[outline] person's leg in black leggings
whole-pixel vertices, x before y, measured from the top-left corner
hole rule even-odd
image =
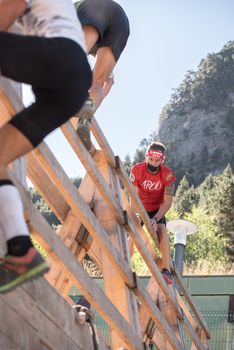
[[[6,168],[10,162],[30,151],[42,141],[44,137],[71,117],[83,104],[88,94],[88,90],[91,84],[91,73],[86,56],[82,49],[72,40],[59,38],[53,39],[17,35],[0,32],[0,69],[3,76],[32,85],[36,100],[32,105],[19,113],[8,123],[0,129],[0,225],[6,238],[8,251],[6,256],[0,263],[0,293],[6,292],[31,277],[45,273],[48,268],[41,257],[32,246],[24,219],[22,204],[17,189],[7,177]]]

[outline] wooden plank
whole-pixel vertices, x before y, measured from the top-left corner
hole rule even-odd
[[[177,316],[183,325],[186,331],[191,338],[193,342],[197,345],[198,349],[204,350],[199,338],[197,336],[188,320],[184,314],[182,315],[179,307],[177,302],[172,294],[169,289],[166,283],[162,277],[160,272],[157,266],[154,262],[151,256],[148,254],[146,249],[137,230],[133,227],[126,217],[126,226],[129,233],[132,237],[137,248],[140,252],[152,274],[152,276],[156,281],[166,297],[172,306]]]
[[[62,223],[64,221],[68,214],[70,207],[59,192],[56,186],[46,172],[38,160],[33,152],[30,152],[27,156],[27,175],[28,177],[35,187],[40,195],[41,195],[48,205]]]
[[[154,341],[153,342],[157,347],[157,348],[161,350],[166,349],[166,341],[162,334],[161,333],[159,328],[155,324],[150,316],[146,311],[144,306],[142,304],[140,307],[139,314],[141,323],[143,340],[144,339],[147,343],[150,340]],[[151,298],[156,306],[159,294],[159,287],[158,285],[153,278],[150,278],[150,280],[148,284],[146,289]]]
[[[70,210],[66,218],[60,231],[60,236],[67,246],[70,247],[76,238],[76,237],[81,225],[81,222],[73,212],[74,211]],[[78,190],[79,194],[81,195],[87,204],[89,204],[92,202],[94,194],[94,184],[89,175],[86,174],[81,183]]]
[[[169,288],[162,276],[161,272],[146,248],[146,247],[143,242],[138,231],[135,226],[131,223],[126,212],[126,222],[125,227],[129,234],[132,238],[138,250],[142,256],[150,271],[152,275],[152,276],[158,284],[160,288],[172,306],[178,318],[181,319],[183,318],[181,311],[177,302],[176,301]]]
[[[81,162],[83,164],[92,180],[109,207],[113,212],[115,216],[120,223],[123,223],[123,216],[121,207],[119,206],[109,188],[103,178],[100,172],[96,166],[94,161],[90,154],[86,149],[82,142],[78,136],[70,121],[69,121],[61,127],[61,129],[71,146]],[[97,151],[95,154],[94,158],[96,158],[99,152]]]
[[[45,143],[41,143],[38,149],[34,151],[36,155],[48,173],[52,178],[61,193],[74,212],[81,221],[91,235],[97,242],[103,250],[114,266],[118,271],[129,287],[133,286],[133,279],[131,270],[122,257],[118,254],[117,250],[113,247],[108,239],[108,236],[104,229],[82,197],[80,196],[75,187],[71,182],[62,168]]]
[[[6,336],[1,332],[1,328],[0,330],[0,349],[13,350],[22,350],[15,344],[13,344],[11,339]]]
[[[210,336],[208,328],[206,323],[200,312],[195,305],[194,302],[193,302],[188,290],[184,284],[176,268],[174,273],[179,290],[180,289],[184,296],[188,304],[196,318],[205,333],[207,338],[210,339]]]
[[[210,350],[209,343],[208,345],[208,340],[204,331],[201,327],[198,331],[198,335],[202,342],[205,348],[205,350]],[[196,346],[193,344],[192,343],[190,350],[196,350]]]
[[[102,291],[83,269],[60,239],[54,232],[43,217],[39,213],[32,204],[25,190],[15,178],[11,174],[11,177],[20,191],[24,206],[30,219],[30,225],[36,238],[40,245],[46,249],[51,258],[59,264],[62,270],[67,270],[67,275],[72,282],[95,308],[109,325],[113,329],[114,329],[128,346],[133,350],[144,350],[144,346],[139,337],[135,333],[133,329],[109,300]]]
[[[1,311],[0,324],[1,333],[2,333],[9,339],[11,339],[13,346],[17,346],[21,349],[36,349],[40,348],[38,336],[37,338],[36,333],[35,327],[34,329],[31,324],[29,324],[27,320],[19,315],[15,309],[11,307],[6,303],[6,299],[1,296],[0,299],[0,307]],[[19,304],[23,304],[24,300],[21,300]],[[14,299],[15,304],[18,299]],[[6,349],[5,347],[1,349]]]
[[[34,308],[32,308],[32,313],[34,313],[38,321],[38,325],[40,332],[48,333],[47,337],[49,344],[53,343],[51,338],[55,339],[54,347],[56,350],[56,345],[66,349],[67,348],[70,350],[69,343],[71,344],[71,348],[76,349],[75,344],[80,346],[83,349],[87,348],[92,350],[92,340],[88,324],[78,325],[76,321],[76,313],[66,301],[62,299],[60,295],[43,279],[41,279],[39,284],[37,280],[23,285],[23,289],[33,300]],[[47,318],[52,325],[51,332],[47,329]],[[61,335],[56,339],[56,333]],[[46,334],[41,333],[44,339]],[[61,340],[61,344],[58,342],[60,336]],[[26,313],[24,317],[28,317]],[[45,324],[42,327],[41,323]],[[16,290],[18,296],[19,292]],[[66,338],[63,340],[65,334]],[[55,325],[56,329],[53,329]],[[63,341],[64,345],[62,345]]]
[[[180,334],[180,330],[178,320],[174,311],[172,307],[165,296],[162,292],[163,291],[159,290],[159,295],[157,303],[159,309],[173,331],[174,334],[183,346],[184,346],[184,344],[182,334]],[[168,287],[171,291],[173,295],[175,295],[174,290],[174,286],[172,285]],[[167,340],[167,350],[173,350],[173,349]]]
[[[135,281],[136,281],[134,290],[142,304],[142,306],[152,319],[159,328],[162,334],[167,340],[174,350],[184,350],[184,348],[180,342],[178,340],[162,314],[151,298],[147,291],[143,287],[138,277],[135,277]]]
[[[197,350],[206,350],[203,344],[197,334],[194,330],[192,326],[187,318],[185,314],[184,313],[184,318],[181,322],[186,332],[189,336],[192,341],[196,347]]]
[[[151,227],[149,217],[138,195],[136,190],[132,184],[125,169],[124,168],[122,163],[119,157],[117,156],[115,157],[116,161],[116,170],[120,177],[121,181],[123,184],[126,190],[131,198],[131,201],[135,210],[139,213],[147,229],[156,245],[158,246],[158,238],[156,233],[154,233]]]
[[[63,224],[59,234],[61,238],[80,263],[89,249],[89,256],[97,263],[100,269],[101,259],[100,251],[99,247],[89,234],[85,228],[75,214],[70,210]],[[49,277],[47,277],[51,284],[66,298],[67,291],[69,288],[70,283],[66,275],[61,271],[60,275],[56,268],[49,271]],[[91,179],[87,173],[81,183],[79,187],[78,191],[85,201],[89,204],[93,201],[94,193],[94,185]],[[80,230],[82,230],[86,233],[82,240],[77,241],[78,235]]]
[[[198,329],[199,328],[197,324],[191,314],[190,311],[189,311],[187,306],[178,292],[177,290],[176,293],[176,297],[184,313],[188,319],[193,328],[196,333]]]
[[[139,305],[135,295],[132,289],[127,289],[129,304],[130,304],[129,313],[130,319],[130,323],[134,325],[136,333],[141,336],[141,326],[139,316]],[[116,172],[110,164],[106,161],[110,185],[112,189],[114,195],[120,206],[123,207],[122,192],[122,186],[119,177]],[[129,247],[128,236],[127,232],[123,226],[117,223],[117,227],[119,228],[119,243],[122,254],[126,261],[131,265],[131,257]]]
[[[109,259],[102,253],[102,270],[105,293],[127,321],[130,322],[132,313],[130,299],[130,295],[124,281],[116,270],[110,263]],[[96,216],[102,224],[105,230],[108,234],[110,240],[119,252],[120,256],[125,257],[124,250],[128,249],[127,242],[122,242],[121,237],[127,232],[123,232],[123,228],[117,223],[112,212],[98,190],[96,190],[94,196],[94,208]],[[108,163],[105,159],[100,157],[97,165],[104,178],[108,185],[110,185],[110,171]],[[122,341],[118,334],[113,330],[111,333],[112,346],[114,350],[121,346],[126,348],[126,344],[121,344]],[[135,323],[131,323],[134,329],[137,324]],[[130,267],[130,258],[127,261]],[[131,297],[135,298],[135,296],[131,296]]]
[[[91,129],[95,138],[100,146],[104,154],[106,159],[110,165],[111,165],[114,169],[116,165],[115,158],[114,154],[105,136],[99,126],[96,119],[93,116],[91,123]]]

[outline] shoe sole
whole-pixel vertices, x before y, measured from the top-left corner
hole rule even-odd
[[[92,146],[90,135],[90,130],[87,126],[83,125],[79,125],[77,129],[77,133],[80,138],[88,151],[90,151],[90,150]]]
[[[20,285],[30,280],[32,280],[41,277],[50,270],[49,266],[48,266],[45,262],[31,269],[23,274],[19,276],[9,283],[0,288],[0,293],[6,293],[14,289]]]

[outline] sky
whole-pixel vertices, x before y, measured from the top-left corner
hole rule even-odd
[[[115,154],[120,156],[122,161],[128,153],[132,157],[139,146],[140,141],[144,138],[148,138],[152,132],[158,128],[158,121],[162,108],[168,103],[173,89],[177,88],[184,78],[187,70],[196,70],[202,58],[206,57],[208,53],[218,52],[228,40],[233,40],[234,26],[233,16],[234,10],[234,0],[118,0],[117,2],[123,7],[129,19],[131,32],[127,45],[118,62],[114,71],[115,77],[115,83],[110,93],[103,102],[95,116]],[[83,176],[85,171],[68,145],[61,132],[56,131],[46,138],[47,143],[67,173],[71,177]],[[28,88],[24,90],[24,104],[29,104],[32,98]]]

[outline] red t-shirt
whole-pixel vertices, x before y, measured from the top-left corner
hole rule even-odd
[[[130,175],[130,178],[134,186],[136,186],[138,190],[138,194],[145,208],[148,212],[158,209],[163,202],[164,196],[164,191],[165,187],[175,182],[176,178],[174,174],[171,169],[164,165],[160,165],[159,171],[155,174],[150,173],[147,167],[146,161],[141,163],[139,163],[132,167]]]

